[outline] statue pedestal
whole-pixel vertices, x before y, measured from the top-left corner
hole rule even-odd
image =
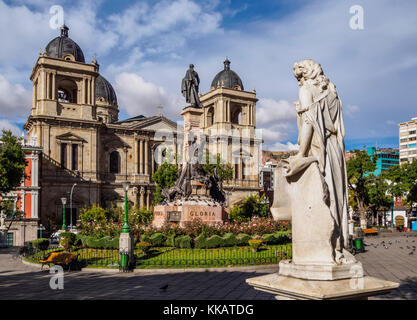
[[[258,290],[274,294],[277,300],[366,300],[371,296],[386,294],[392,290],[398,288],[399,284],[392,282],[366,276],[359,278],[344,279],[327,281],[306,280],[285,276],[281,276],[276,273],[247,279],[246,282]]]
[[[363,276],[363,268],[361,262],[357,261],[356,262],[337,265],[323,265],[301,264],[295,264],[290,261],[292,260],[284,260],[279,263],[279,275],[302,279],[311,280],[336,280],[347,279],[349,278]]]

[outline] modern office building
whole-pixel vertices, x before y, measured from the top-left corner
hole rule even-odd
[[[405,122],[399,124],[399,146],[400,150],[399,154],[400,162],[401,163],[407,162],[405,161],[411,162],[417,158],[417,146],[416,142],[417,134],[416,136],[417,122],[417,116],[409,121]]]
[[[375,147],[371,147],[367,148],[367,154],[375,158],[376,158],[376,163],[377,169],[372,173],[377,176],[379,176],[380,175],[382,171],[387,170],[393,166],[399,165],[399,154],[398,150],[392,149],[378,149]]]

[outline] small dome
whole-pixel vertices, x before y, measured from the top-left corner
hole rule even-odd
[[[244,90],[243,84],[242,81],[236,72],[230,70],[230,63],[231,63],[227,58],[224,62],[224,70],[223,70],[216,75],[212,82],[211,87],[216,88],[219,86],[224,86],[222,87],[233,89]]]
[[[56,38],[49,42],[46,48],[46,53],[48,57],[63,59],[74,60],[80,62],[85,63],[84,55],[80,47],[72,39],[68,37],[68,32],[69,28],[65,25],[61,27],[61,36]]]
[[[111,84],[105,78],[100,75],[96,78],[95,83],[95,95],[96,101],[99,101],[106,102],[112,105],[117,105],[117,97],[115,92]]]

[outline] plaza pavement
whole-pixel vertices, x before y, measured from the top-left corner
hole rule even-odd
[[[78,272],[65,273],[64,284],[64,290],[51,290],[49,284],[51,276],[47,270],[40,271],[40,267],[36,267],[24,265],[17,256],[15,249],[0,249],[0,299],[96,299],[187,300],[274,300],[274,295],[255,290],[245,283],[245,279],[276,271],[277,267],[255,271],[232,271],[188,272],[164,274],[160,272],[155,274]],[[417,235],[411,237],[401,236],[365,238],[366,252],[356,255],[357,259],[362,262],[367,275],[401,283],[400,288],[390,294],[371,298],[372,299],[417,299],[417,253],[410,255],[413,245],[417,247]],[[159,289],[168,285],[166,290]],[[385,240],[386,246],[380,243]]]

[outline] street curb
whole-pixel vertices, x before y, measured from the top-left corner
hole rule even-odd
[[[41,271],[40,268],[41,268],[41,264],[34,263],[30,262],[24,260],[24,258],[21,258],[21,262],[26,265],[28,266],[35,267],[39,268],[39,271]],[[49,266],[47,265],[45,265],[43,269],[44,270],[49,270]]]
[[[236,267],[220,268],[190,268],[166,269],[134,269],[131,273],[144,275],[149,274],[167,274],[186,273],[193,272],[197,273],[206,272],[257,272],[261,271],[269,273],[278,272],[278,265],[267,265],[263,266],[261,265],[259,266]],[[82,268],[80,272],[93,273],[120,273],[119,269],[93,268]]]

